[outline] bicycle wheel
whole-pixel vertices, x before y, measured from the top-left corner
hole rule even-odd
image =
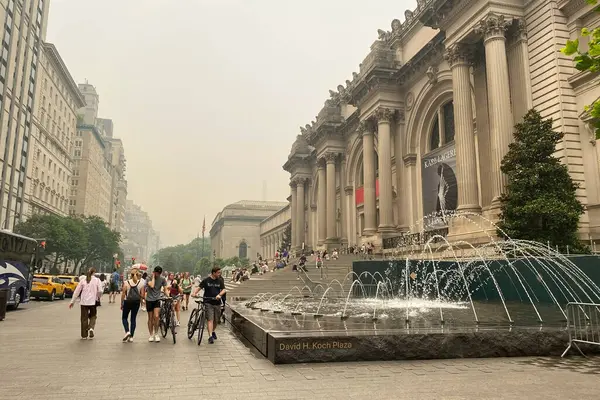
[[[192,339],[196,330],[198,326],[198,318],[197,320],[198,314],[198,310],[197,308],[193,310],[192,311],[189,318],[187,331],[188,339]]]
[[[198,338],[198,344],[199,346],[202,340],[203,334],[205,327],[205,312],[203,311],[202,310],[199,314],[199,324],[198,331],[199,329]]]
[[[172,335],[174,345],[176,342],[176,326],[177,322],[174,313],[174,311],[171,311],[170,320],[170,328]]]
[[[169,318],[169,314],[165,312],[159,323],[162,337],[165,339],[168,331],[170,321]]]

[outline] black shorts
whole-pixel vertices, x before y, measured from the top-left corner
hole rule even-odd
[[[160,300],[155,300],[157,301],[146,301],[146,309],[148,313],[154,312],[153,311],[154,309],[159,308],[160,308]]]
[[[111,282],[109,286],[109,291],[110,293],[114,293],[118,292],[118,285],[117,283],[113,283]]]

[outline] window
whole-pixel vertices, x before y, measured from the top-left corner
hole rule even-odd
[[[454,141],[455,134],[453,101],[450,101],[441,106],[436,113],[429,139],[429,152],[450,143]]]

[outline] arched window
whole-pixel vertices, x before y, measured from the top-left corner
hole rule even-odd
[[[455,131],[453,101],[451,100],[440,107],[436,113],[431,133],[430,132],[429,149],[430,151],[446,145],[454,141]]]
[[[244,241],[242,241],[239,245],[239,253],[238,257],[241,259],[243,258],[247,258],[247,251],[248,247],[246,242]]]

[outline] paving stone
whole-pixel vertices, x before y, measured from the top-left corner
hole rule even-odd
[[[121,343],[122,331],[118,306],[106,304],[100,308],[95,341],[79,341],[79,311],[67,309],[67,302],[56,301],[27,310],[8,313],[6,321],[0,322],[0,345],[4,351],[0,362],[0,400],[26,399],[47,400],[71,398],[84,398],[92,400],[139,399],[181,400],[203,398],[240,399],[323,399],[332,400],[353,398],[458,400],[462,399],[495,400],[522,398],[533,400],[597,398],[600,388],[600,358],[571,357],[566,359],[547,357],[496,359],[364,362],[329,364],[274,365],[247,348],[223,326],[218,328],[219,338],[213,346],[204,341],[200,346],[186,338],[183,326],[175,346],[169,336],[160,343],[147,343],[146,314],[140,313],[138,319],[138,329],[134,343]],[[183,311],[181,319],[186,320],[189,314]]]

